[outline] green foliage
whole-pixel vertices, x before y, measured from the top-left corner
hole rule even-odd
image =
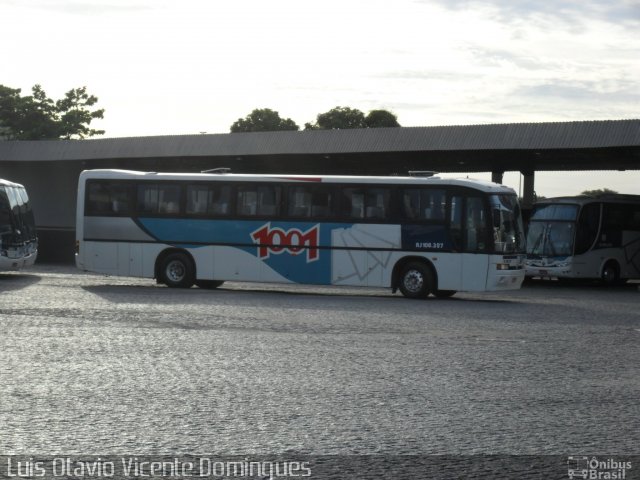
[[[602,189],[586,190],[580,193],[581,196],[596,197],[606,194],[618,194],[618,192],[607,188]]]
[[[365,118],[365,121],[367,128],[374,128],[397,127],[401,127],[397,120],[397,116],[390,112],[386,110],[371,110]]]
[[[362,111],[348,107],[342,107],[338,106],[326,112],[318,115],[315,123],[305,123],[305,130],[366,128],[396,127],[400,126],[395,115],[388,111],[384,110],[372,110],[365,116]]]
[[[26,140],[86,138],[90,136],[104,134],[104,130],[96,130],[88,127],[92,120],[103,118],[104,109],[90,110],[98,101],[97,97],[88,94],[85,87],[78,88],[68,91],[63,99],[55,101],[49,98],[40,85],[34,85],[30,96],[20,96],[21,89],[13,89],[0,84],[0,139],[3,135],[6,139]]]
[[[93,107],[98,101],[97,97],[88,94],[86,87],[83,87],[70,90],[66,93],[64,98],[56,102],[56,109],[60,116],[61,133],[64,138],[71,138],[72,135],[76,135],[81,138],[98,134],[104,134],[104,131],[90,129],[89,125],[93,119],[99,118],[103,118],[104,109],[90,111],[88,107]]]
[[[365,128],[400,127],[396,115],[386,110],[372,110],[366,116],[361,110],[338,106],[328,111],[317,115],[316,123],[305,123],[305,130],[319,130]],[[282,119],[277,112],[266,108],[254,110],[244,118],[239,119],[230,126],[231,133],[244,132],[276,131],[285,130],[299,130],[298,126],[292,119]]]
[[[353,109],[349,107],[342,107],[338,106],[324,113],[318,114],[315,124],[306,123],[304,128],[308,130],[321,129],[325,130],[336,129],[366,128],[366,126],[364,113],[357,109]]]
[[[267,108],[255,109],[248,115],[244,118],[239,119],[233,123],[230,129],[231,133],[250,132],[279,131],[295,131],[299,130],[299,126],[290,118],[282,119],[278,112],[272,110]]]

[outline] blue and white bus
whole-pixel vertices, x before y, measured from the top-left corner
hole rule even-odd
[[[27,192],[23,185],[0,179],[0,271],[16,270],[33,265],[37,257],[37,251],[38,243],[34,217]]]
[[[524,278],[525,240],[517,197],[513,189],[493,183],[420,176],[388,177],[278,175],[256,175],[221,173],[183,174],[91,169],[80,174],[77,205],[77,267],[82,270],[112,275],[154,278],[170,287],[214,288],[226,281],[268,282],[377,287],[387,287],[416,299],[432,294],[445,298],[459,291],[488,291],[518,289]]]

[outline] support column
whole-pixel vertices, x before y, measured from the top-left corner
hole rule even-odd
[[[523,191],[522,206],[523,210],[531,210],[532,207],[535,200],[534,195],[535,171],[528,172],[521,172],[524,178],[523,185]]]
[[[502,184],[503,180],[504,171],[492,171],[491,180],[491,181],[495,183]]]

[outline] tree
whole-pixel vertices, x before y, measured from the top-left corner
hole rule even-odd
[[[386,110],[371,110],[365,118],[365,123],[368,128],[401,127],[397,120],[397,116],[390,112]]]
[[[103,118],[104,109],[90,110],[98,101],[97,97],[88,94],[85,87],[73,89],[66,93],[63,99],[55,101],[49,98],[40,85],[34,85],[30,96],[21,96],[21,89],[13,89],[0,84],[0,137],[18,140],[27,140],[84,138],[90,136],[104,134],[104,130],[96,130],[88,127],[92,120]]]
[[[317,115],[316,121],[314,124],[308,123],[305,124],[305,129],[309,130],[324,129],[328,130],[333,129],[341,129],[366,128],[365,117],[364,113],[357,109],[353,109],[348,107],[342,107],[338,106],[324,113]]]
[[[299,130],[299,126],[294,121],[289,118],[284,119],[280,117],[279,113],[267,108],[255,109],[248,115],[244,118],[241,118],[232,124],[230,129],[231,133],[250,132],[279,131],[295,131]]]
[[[65,138],[71,138],[74,134],[80,138],[106,133],[102,130],[89,129],[89,125],[93,119],[99,118],[103,119],[104,109],[91,111],[87,108],[97,104],[98,98],[87,93],[86,87],[81,87],[69,91],[65,94],[65,98],[56,102],[56,109],[60,116],[59,123],[61,130],[61,136]]]
[[[387,110],[372,110],[365,116],[362,111],[348,107],[342,107],[338,106],[324,113],[318,115],[315,124],[305,123],[305,130],[326,129],[374,128],[389,127],[400,127],[396,116]]]
[[[581,192],[580,196],[597,197],[606,194],[616,194],[619,192],[606,188],[601,189],[587,190]]]

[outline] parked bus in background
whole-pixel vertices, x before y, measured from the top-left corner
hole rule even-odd
[[[534,206],[528,227],[527,246],[527,276],[553,277],[575,279],[600,279],[607,284],[613,284],[632,279],[640,279],[640,195],[605,194],[595,197],[580,196],[548,199],[537,202]]]
[[[147,173],[115,170],[91,170],[80,173],[77,209],[77,268],[105,274],[154,278],[169,286],[215,288],[225,281],[244,281],[380,287],[399,289],[406,297],[451,296],[457,291],[486,291],[518,289],[524,279],[525,239],[516,193],[506,186],[471,180],[447,180],[427,176],[383,177],[276,175]]]
[[[26,190],[22,185],[0,179],[0,271],[15,270],[32,265],[36,261],[38,244],[34,217]]]

